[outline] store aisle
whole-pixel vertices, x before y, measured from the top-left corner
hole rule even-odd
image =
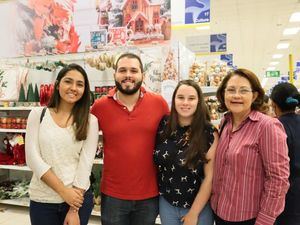
[[[14,225],[18,224],[23,225],[30,225],[30,222],[28,214],[28,208],[26,207],[22,207],[6,205],[0,204],[0,221],[0,225]],[[100,225],[100,218],[98,217],[92,216],[90,219],[89,224],[87,225]],[[1,209],[4,209],[3,212]]]

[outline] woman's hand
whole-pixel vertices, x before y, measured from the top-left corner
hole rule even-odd
[[[77,211],[79,210],[79,209],[82,205],[84,199],[82,191],[79,190],[75,188],[66,188],[68,187],[64,188],[62,192],[61,191],[61,196],[69,206],[73,208]]]
[[[64,223],[63,225],[80,225],[80,219],[78,213],[79,212],[74,209],[72,209],[71,206],[65,218]]]
[[[183,225],[197,225],[198,219],[198,214],[193,213],[189,212],[184,216],[183,216],[181,220],[183,223]]]

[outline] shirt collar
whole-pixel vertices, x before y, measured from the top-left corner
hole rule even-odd
[[[107,96],[114,99],[115,100],[117,100],[117,90],[118,89],[114,88],[109,91]],[[145,93],[146,93],[146,91],[144,87],[141,87],[140,90],[140,94],[139,98],[143,98]]]
[[[252,121],[258,121],[259,119],[259,115],[258,111],[255,110],[251,110],[251,111],[247,118],[246,119],[248,118]],[[231,120],[232,115],[231,112],[227,112],[227,114],[226,112],[224,116],[225,120],[229,121],[230,120]]]

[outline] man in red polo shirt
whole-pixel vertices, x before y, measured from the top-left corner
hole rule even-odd
[[[158,191],[156,174],[156,170],[153,161],[153,154],[157,129],[161,118],[169,112],[167,104],[163,98],[156,94],[148,92],[141,86],[144,77],[143,66],[141,60],[137,55],[130,53],[125,53],[119,57],[116,63],[116,68],[114,76],[116,88],[110,91],[108,95],[96,101],[93,106],[91,112],[98,118],[99,126],[103,133],[104,151],[104,162],[102,174],[101,187],[102,198],[101,205],[101,219],[102,225],[153,225],[158,214]]]

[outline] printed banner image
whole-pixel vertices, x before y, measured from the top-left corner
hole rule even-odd
[[[15,38],[16,49],[14,53],[15,56],[23,55],[28,56],[37,55],[75,53],[93,49],[97,49],[107,45],[115,46],[128,44],[139,45],[168,43],[171,37],[171,21],[170,0],[58,0],[45,0],[41,1],[35,0],[18,0],[10,3],[11,8],[15,8],[16,13],[13,26],[17,27],[14,32],[11,32],[11,36]],[[8,30],[0,26],[0,32]],[[4,7],[3,3],[0,7]]]
[[[210,22],[210,0],[185,0],[185,24],[189,24],[206,23]]]

